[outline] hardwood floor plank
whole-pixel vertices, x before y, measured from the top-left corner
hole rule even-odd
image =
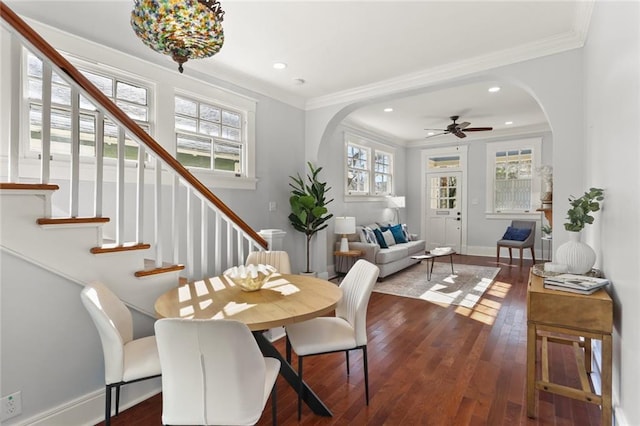
[[[522,269],[516,264],[500,263],[501,270],[491,286],[474,309],[446,308],[421,300],[376,293],[372,294],[368,310],[368,345],[370,406],[365,403],[361,352],[352,351],[350,355],[350,376],[346,375],[345,354],[320,355],[305,359],[305,380],[335,414],[332,418],[318,417],[305,406],[301,422],[297,421],[297,399],[295,393],[282,378],[278,378],[278,424],[282,426],[297,425],[313,426],[342,425],[530,425],[600,425],[600,411],[598,406],[538,391],[538,419],[527,419],[525,381],[526,365],[526,295],[530,261],[526,261]],[[161,425],[161,396],[158,395],[123,412],[112,420],[112,425]],[[574,369],[572,347],[550,343],[552,347],[550,373],[554,379],[569,384],[580,384]],[[496,267],[495,258],[457,255],[454,262]],[[271,410],[269,401],[258,425],[271,425]],[[284,339],[275,343],[278,350],[284,352]],[[297,359],[294,354],[293,365],[297,367]]]

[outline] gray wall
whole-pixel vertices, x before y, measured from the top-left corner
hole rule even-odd
[[[640,299],[640,262],[640,221],[637,216],[640,209],[640,174],[638,164],[640,157],[639,139],[640,129],[640,2],[596,2],[586,45],[584,49],[585,135],[586,160],[585,187],[593,186],[605,188],[605,200],[594,224],[585,228],[583,239],[598,251],[604,273],[613,282],[609,289],[614,301],[613,405],[617,423],[621,425],[640,425],[640,369],[638,369],[640,349],[640,311],[634,306]]]

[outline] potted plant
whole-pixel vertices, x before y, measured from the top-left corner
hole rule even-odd
[[[591,188],[579,198],[569,197],[570,208],[567,213],[567,217],[568,221],[564,223],[565,230],[569,231],[569,241],[559,246],[556,254],[556,258],[559,263],[567,265],[567,269],[569,273],[582,274],[589,272],[595,263],[596,255],[593,249],[588,245],[580,241],[581,232],[586,224],[591,224],[595,221],[591,213],[600,210],[600,202],[604,199],[603,190],[599,188]]]
[[[290,176],[292,181],[288,184],[292,188],[290,200],[291,212],[288,218],[294,229],[305,234],[306,238],[306,266],[305,273],[311,273],[310,268],[310,243],[314,235],[328,226],[327,221],[333,217],[333,214],[329,214],[326,205],[333,201],[333,199],[328,200],[324,197],[331,188],[327,187],[327,183],[320,181],[318,176],[323,167],[315,168],[309,161],[308,166],[310,173],[306,175],[306,182],[298,173],[296,177]]]
[[[567,218],[569,221],[563,225],[567,231],[580,232],[586,224],[592,224],[595,218],[589,213],[597,211],[601,208],[599,202],[604,199],[603,190],[598,188],[590,188],[589,192],[585,192],[583,196],[578,198],[570,197],[569,200],[571,207],[567,212],[568,216]]]

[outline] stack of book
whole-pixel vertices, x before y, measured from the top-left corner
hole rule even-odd
[[[547,289],[557,290],[570,292],[587,295],[591,294],[610,283],[610,281],[606,279],[581,275],[567,274],[562,274],[555,276],[544,278],[544,287]]]

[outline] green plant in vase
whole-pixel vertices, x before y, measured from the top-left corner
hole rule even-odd
[[[604,191],[599,188],[591,188],[579,198],[569,197],[570,208],[567,213],[567,222],[564,223],[565,230],[569,231],[569,241],[559,246],[556,252],[556,259],[558,263],[567,265],[567,272],[575,274],[585,274],[591,271],[596,259],[596,253],[589,245],[580,241],[581,232],[586,224],[593,224],[594,218],[590,213],[600,210],[600,203],[604,198]]]
[[[569,200],[571,207],[568,211],[568,221],[563,225],[567,231],[580,232],[586,224],[592,224],[595,218],[589,214],[599,210],[601,205],[598,203],[604,199],[604,191],[599,188],[590,188],[590,191],[584,193],[584,195],[578,198],[570,197]]]
[[[327,221],[333,217],[333,214],[329,214],[326,205],[333,201],[333,199],[327,200],[326,195],[331,188],[327,187],[327,183],[320,181],[318,176],[323,167],[315,168],[309,161],[308,166],[310,172],[306,177],[306,181],[298,174],[296,177],[290,176],[292,182],[288,183],[292,189],[290,199],[291,212],[288,218],[294,229],[305,234],[306,238],[306,267],[305,272],[310,274],[310,243],[314,235],[328,226]]]

